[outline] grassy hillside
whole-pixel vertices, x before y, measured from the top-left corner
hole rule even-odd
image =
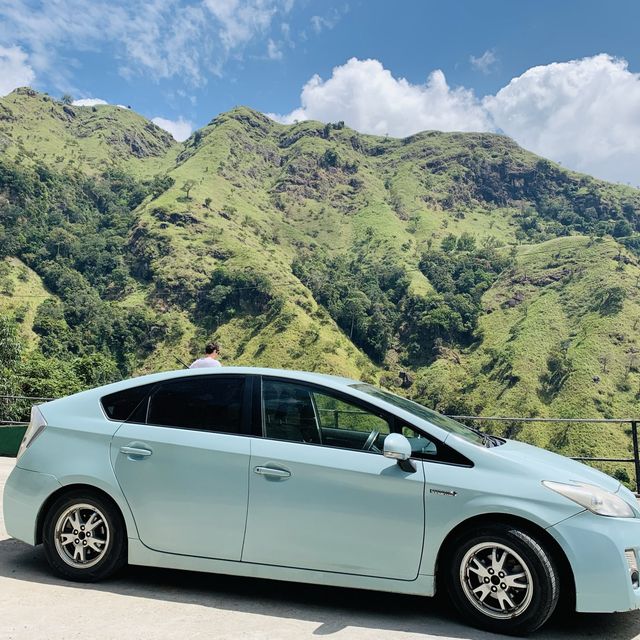
[[[442,411],[455,414],[536,417],[632,418],[638,416],[640,396],[640,268],[635,257],[626,253],[615,241],[572,236],[521,247],[513,267],[505,271],[483,297],[484,313],[480,320],[475,342],[466,349],[452,350],[419,372],[413,391],[419,398],[430,401]],[[580,456],[627,457],[632,454],[627,425],[589,425],[498,423],[485,423],[477,425],[505,435],[514,435],[541,446]],[[632,472],[630,465],[609,465],[609,471]]]
[[[53,298],[21,313],[17,298],[0,297],[11,322],[23,323],[26,350],[37,348],[58,362],[75,362],[77,386],[94,382],[80,363],[83,358],[104,358],[100,379],[176,367],[177,357],[189,362],[209,338],[221,340],[224,363],[275,365],[333,372],[381,382],[448,412],[513,415],[619,417],[637,415],[640,381],[636,362],[639,270],[640,192],[568,171],[517,146],[512,140],[500,135],[425,132],[402,140],[358,134],[341,123],[281,125],[244,106],[220,115],[181,144],[132,111],[112,106],[71,107],[24,88],[0,100],[0,255],[8,257],[11,273],[28,268],[20,287],[45,285]],[[522,433],[526,438],[570,452],[599,450],[600,442],[587,431],[575,442],[569,431],[547,428]],[[612,436],[615,449],[628,446],[626,436]]]
[[[133,174],[149,176],[167,169],[173,162],[178,145],[168,133],[128,108],[111,105],[99,105],[92,107],[67,105],[28,88],[19,88],[0,100],[0,150],[4,157],[44,162],[59,168],[74,169],[92,173],[116,166],[124,167]]]
[[[427,369],[422,372],[426,394],[439,394],[442,409],[472,413],[490,405],[498,414],[540,416],[624,417],[637,415],[640,386],[640,333],[640,270],[637,260],[612,240],[572,236],[521,247],[514,265],[503,273],[483,297],[484,313],[479,323],[476,343],[456,353],[459,365],[447,367],[440,361],[432,366],[441,367],[436,376]],[[434,385],[443,385],[439,392]]]
[[[23,337],[31,344],[37,343],[37,334],[32,330],[37,310],[41,303],[53,296],[45,289],[40,277],[17,258],[13,257],[6,257],[0,264],[0,314],[11,314],[20,322]]]

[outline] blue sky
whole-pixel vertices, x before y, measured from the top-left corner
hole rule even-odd
[[[341,119],[364,132],[407,135],[423,128],[502,131],[510,135],[526,147],[576,169],[621,182],[640,183],[640,49],[637,44],[640,3],[566,0],[525,2],[460,0],[451,2],[358,0],[347,2],[300,0],[103,0],[48,0],[0,0],[0,95],[23,83],[57,96],[68,91],[77,99],[96,99],[129,106],[166,127],[180,138],[236,104],[245,104],[288,122],[302,118]]]

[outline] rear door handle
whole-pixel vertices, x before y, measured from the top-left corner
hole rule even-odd
[[[254,467],[254,472],[259,475],[275,477],[283,478],[287,478],[291,476],[291,472],[287,470],[278,468],[266,467],[260,466]]]
[[[143,457],[147,457],[152,455],[152,451],[150,449],[135,447],[127,446],[123,446],[120,448],[120,452],[129,456]]]

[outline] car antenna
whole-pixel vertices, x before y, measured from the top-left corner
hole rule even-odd
[[[188,369],[190,367],[186,363],[174,354],[173,355],[175,359],[176,360],[186,368]]]

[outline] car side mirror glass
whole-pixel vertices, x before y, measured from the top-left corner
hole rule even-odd
[[[392,433],[385,437],[383,448],[383,456],[397,461],[402,470],[408,472],[415,472],[415,467],[410,459],[412,453],[412,449],[408,440],[404,435],[397,433]]]

